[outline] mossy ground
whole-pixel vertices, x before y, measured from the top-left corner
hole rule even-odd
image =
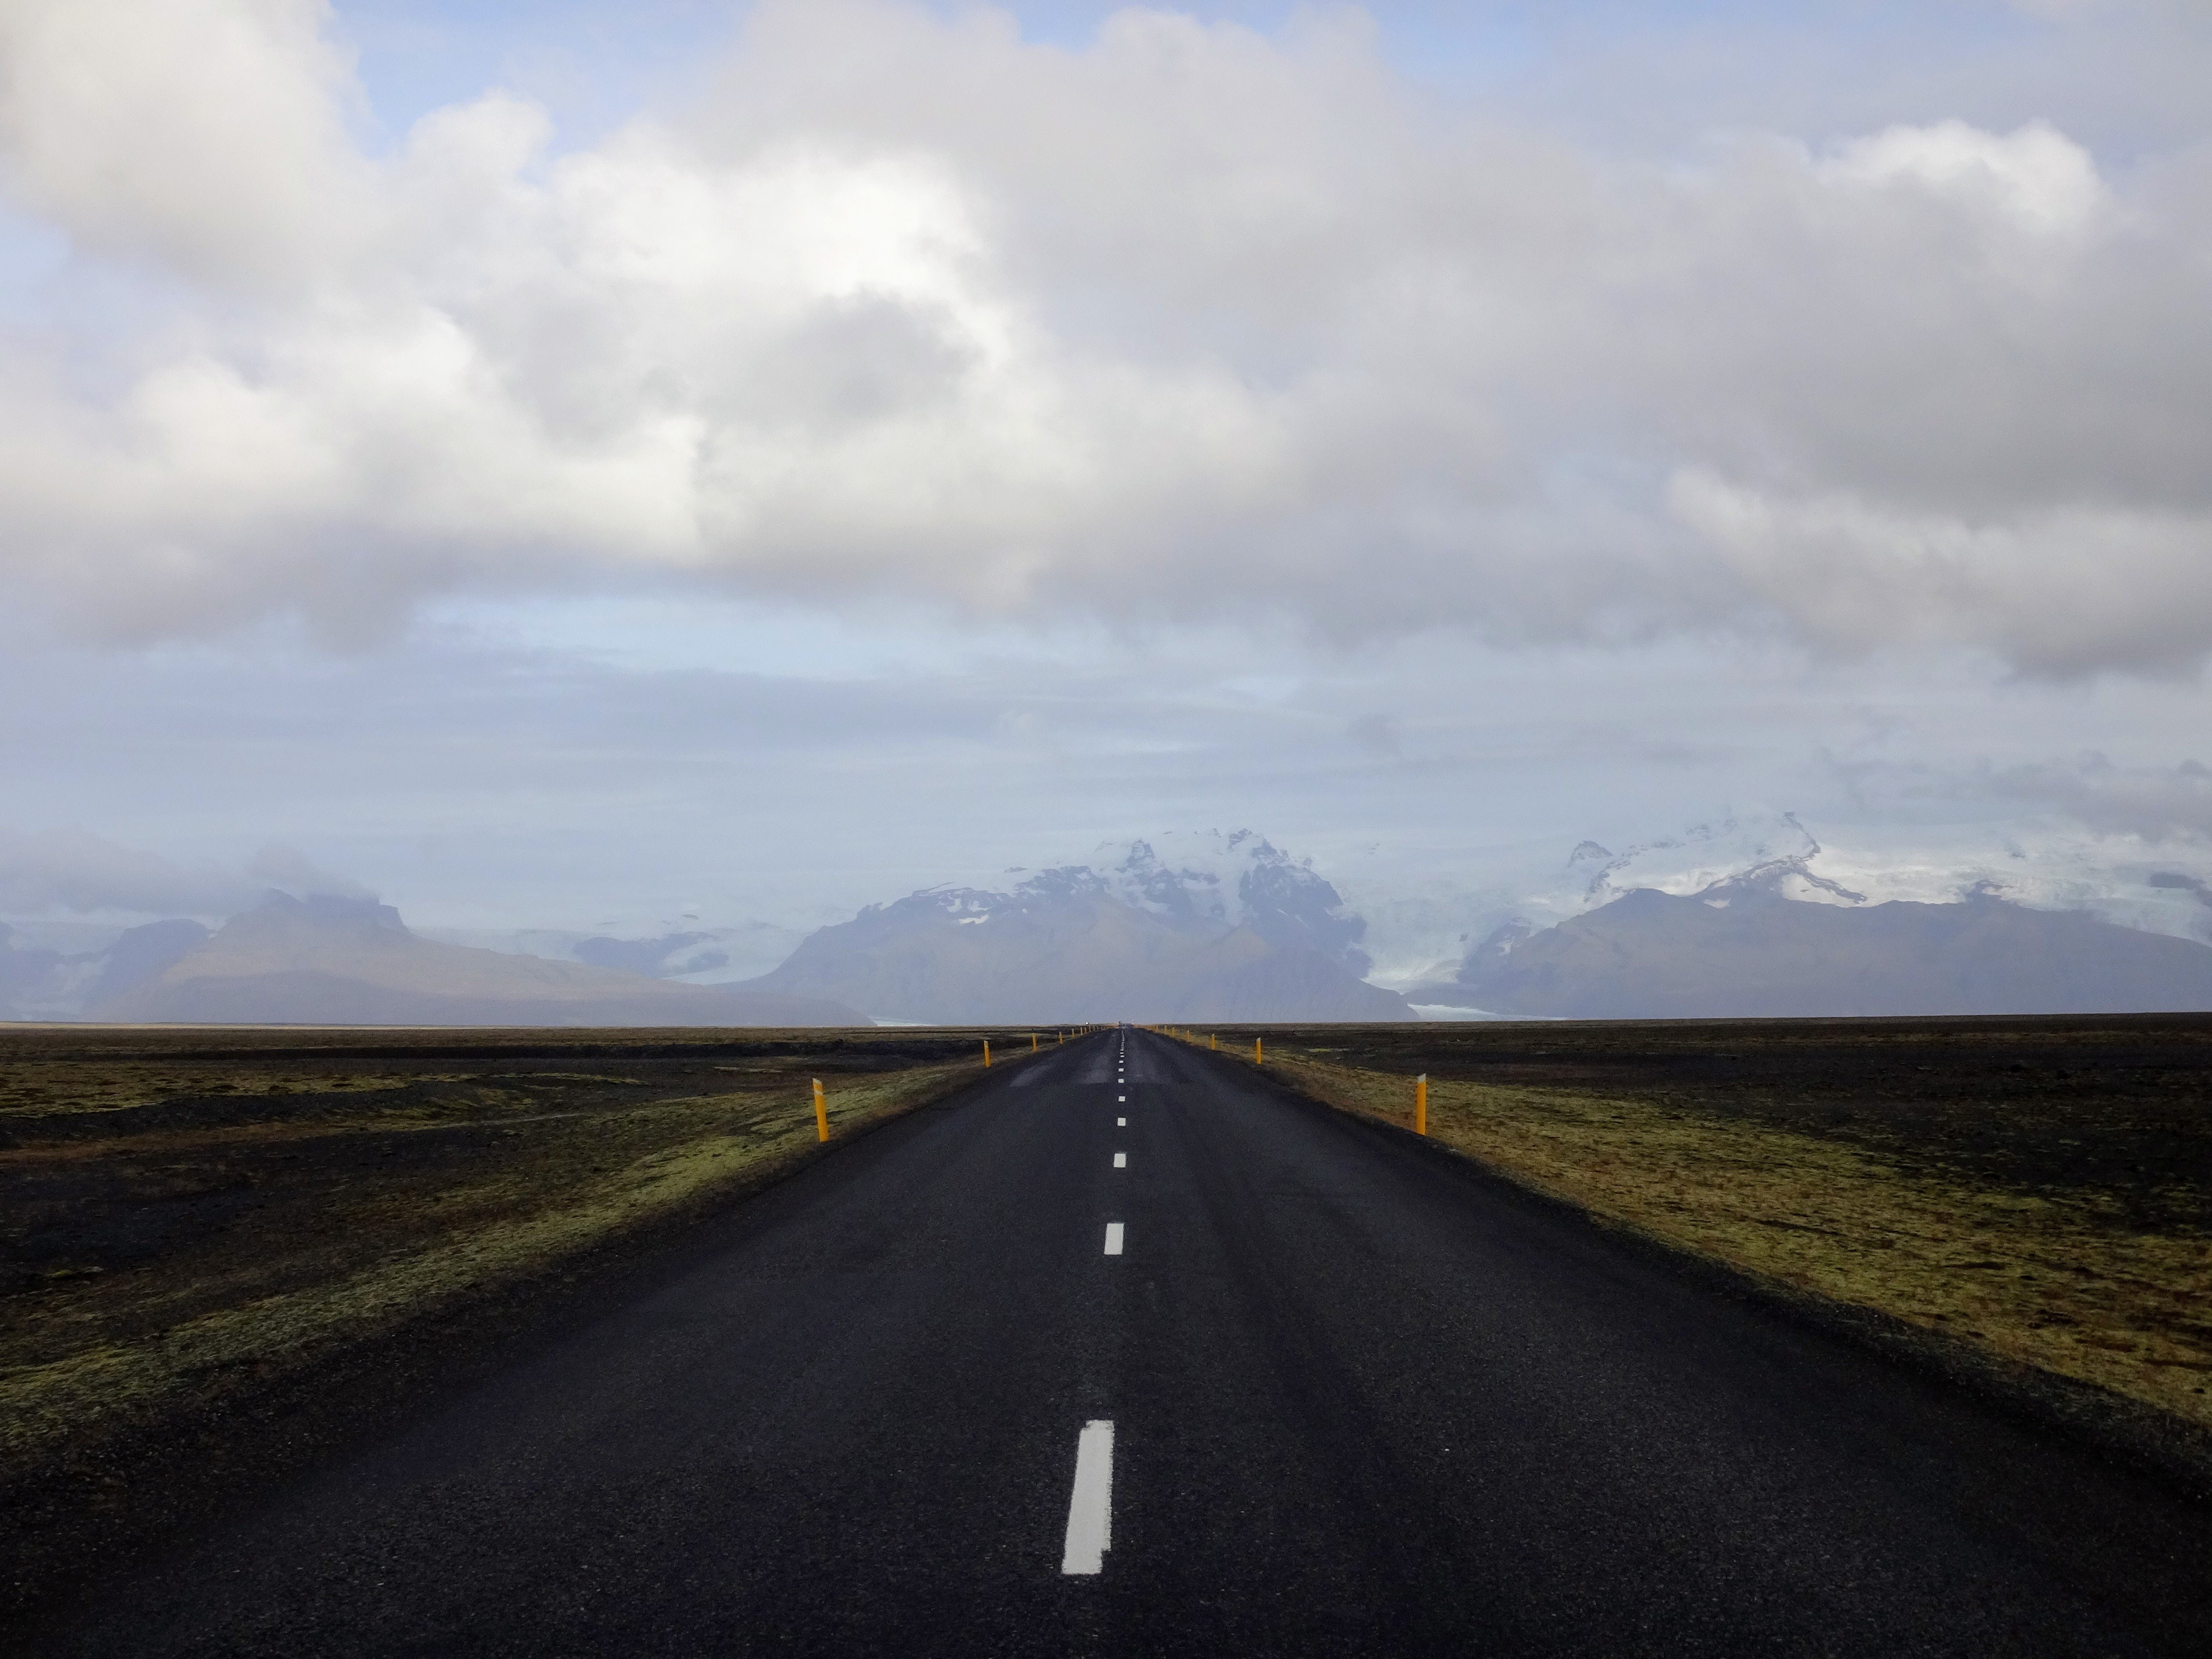
[[[0,1039],[0,1485],[52,1456],[276,1380],[405,1323],[537,1274],[598,1244],[739,1188],[816,1145],[811,1079],[823,1078],[836,1133],[846,1135],[981,1076],[978,1044],[969,1034],[905,1032],[460,1032],[134,1031],[15,1029]]]
[[[2174,1016],[2071,1019],[1619,1023],[1263,1029],[1269,1069],[1319,1100],[1411,1127],[1415,1073],[1430,1074],[1430,1133],[1519,1181],[1657,1239],[1819,1297],[1871,1309],[2212,1426],[2212,1018]],[[1223,1044],[1249,1061],[1255,1028],[1223,1029]]]

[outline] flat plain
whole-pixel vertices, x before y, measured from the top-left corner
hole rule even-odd
[[[0,1607],[34,1605],[109,1553],[219,1507],[226,1487],[250,1490],[374,1419],[380,1396],[397,1407],[465,1353],[538,1319],[546,1304],[817,1151],[811,1080],[821,1077],[840,1138],[940,1096],[982,1073],[975,1036],[948,1031],[406,1030],[60,1027],[0,1030]]]
[[[1278,1078],[1327,1103],[1411,1127],[1417,1075],[1430,1078],[1430,1134],[1516,1180],[1657,1241],[1824,1303],[1870,1311],[1950,1340],[1954,1355],[2059,1376],[2152,1409],[2185,1443],[2212,1425],[2212,1016],[1466,1024],[1300,1028],[1236,1027],[1195,1033],[1249,1060],[1255,1036]]]

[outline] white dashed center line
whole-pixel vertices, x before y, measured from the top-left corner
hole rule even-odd
[[[1108,1255],[1119,1255],[1123,1254],[1125,1232],[1124,1223],[1112,1222],[1106,1224],[1103,1253]]]
[[[1116,1118],[1117,1127],[1126,1127],[1127,1121],[1126,1116],[1121,1116]]]
[[[1076,1468],[1064,1548],[1063,1575],[1095,1575],[1102,1572],[1103,1555],[1110,1549],[1110,1522],[1114,1425],[1110,1420],[1091,1419],[1079,1433]]]
[[[1119,1169],[1126,1168],[1127,1164],[1127,1156],[1126,1152],[1116,1152],[1114,1155],[1113,1164],[1115,1168]]]

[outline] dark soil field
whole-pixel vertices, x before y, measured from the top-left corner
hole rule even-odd
[[[1416,1074],[1431,1077],[1430,1133],[1512,1176],[1657,1239],[1815,1297],[1865,1308],[2021,1364],[2119,1395],[2203,1431],[2212,1425],[2212,1016],[1419,1024],[1322,1028],[1221,1028],[1218,1042],[1249,1060],[1253,1037],[1264,1035],[1268,1066],[1317,1098],[1411,1126]]]
[[[835,1133],[851,1133],[980,1078],[979,1033],[945,1031],[416,1031],[0,1027],[0,1617],[51,1601],[110,1558],[192,1522],[398,1410],[701,1215],[815,1152],[811,1079],[823,1082]]]

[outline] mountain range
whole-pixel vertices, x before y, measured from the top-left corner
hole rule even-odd
[[[191,920],[157,922],[125,933],[105,953],[82,1000],[85,1018],[133,1023],[712,1026],[863,1024],[865,1017],[833,1000],[674,984],[628,971],[439,943],[413,934],[392,907],[349,897],[271,892],[261,904],[234,917],[213,933]]]
[[[1043,871],[1005,893],[961,888],[926,890],[814,933],[777,969],[744,983],[758,992],[837,998],[884,1018],[950,1024],[1049,1024],[1064,1021],[1376,1021],[1413,1018],[1403,999],[1361,978],[1368,963],[1357,944],[1364,927],[1326,880],[1255,836],[1222,838],[1241,859],[1229,872],[1168,863],[1141,841],[1105,871],[1079,865]]]
[[[1372,1021],[1429,1017],[1649,1018],[1950,1013],[2038,1013],[2212,1009],[2212,950],[2193,939],[2125,926],[2084,909],[2029,906],[1984,879],[1939,901],[1875,897],[1844,880],[1805,828],[1785,814],[1770,822],[1724,822],[1615,854],[1591,841],[1578,845],[1459,959],[1387,988],[1371,982],[1366,921],[1322,874],[1252,832],[1186,834],[1102,848],[1091,860],[1029,872],[1008,888],[928,888],[804,935],[765,923],[682,927],[638,939],[546,932],[509,936],[521,950],[493,950],[422,935],[372,897],[276,892],[212,929],[201,919],[171,918],[102,935],[95,948],[68,949],[66,929],[27,939],[0,923],[0,1017],[161,1022],[457,1024],[800,1025],[896,1022],[1034,1025],[1119,1019],[1194,1023]],[[2207,894],[2156,868],[2139,884],[2198,903]],[[745,979],[732,955],[777,966]]]
[[[2080,912],[2035,910],[1983,891],[1943,904],[1898,900],[1875,904],[1785,858],[1715,882],[1689,896],[1639,888],[1546,929],[1504,925],[1471,951],[1453,981],[1409,992],[1414,1003],[1478,1007],[1497,1014],[1579,1018],[2066,1013],[2212,1010],[2212,947],[2116,925]],[[1820,902],[1789,896],[1808,888],[1824,895]]]

